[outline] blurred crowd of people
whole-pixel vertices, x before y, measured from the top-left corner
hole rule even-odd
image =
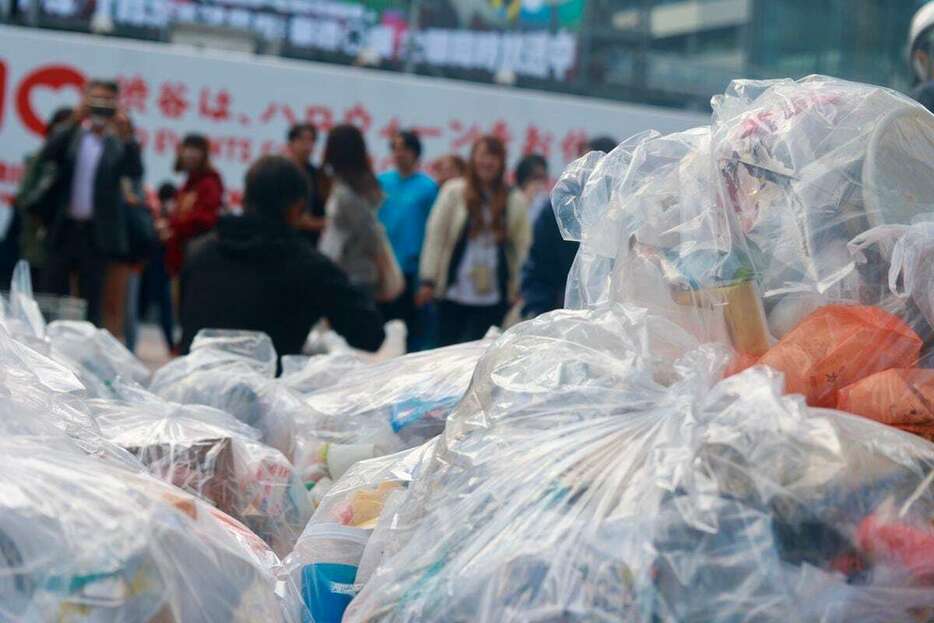
[[[319,134],[312,124],[297,124],[288,131],[286,153],[259,158],[247,172],[241,209],[225,207],[224,180],[211,162],[209,139],[194,133],[184,137],[177,152],[176,171],[187,176],[180,189],[168,181],[159,186],[153,202],[146,199],[143,162],[130,117],[118,106],[118,84],[107,80],[90,81],[79,108],[58,110],[49,121],[44,146],[29,161],[15,201],[15,215],[1,252],[7,275],[18,258],[28,259],[38,291],[86,300],[88,319],[135,348],[139,319],[157,317],[168,348],[184,354],[201,328],[251,329],[269,333],[281,355],[301,352],[310,329],[323,318],[353,346],[373,351],[382,343],[384,320],[403,319],[411,351],[477,339],[511,318],[534,316],[562,306],[566,279],[577,245],[562,240],[549,200],[550,173],[544,156],[524,155],[513,172],[508,172],[504,142],[492,135],[477,139],[466,161],[454,153],[441,158],[431,174],[422,169],[423,145],[416,131],[400,130],[390,139],[394,170],[376,175],[363,134],[353,125],[339,125],[328,132],[320,165],[311,162]],[[592,141],[588,149],[611,151],[616,142],[606,137]]]

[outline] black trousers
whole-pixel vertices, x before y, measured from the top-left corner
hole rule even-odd
[[[502,304],[487,306],[481,306],[465,305],[445,300],[440,302],[440,336],[441,346],[447,346],[482,339],[491,326],[500,326],[508,310],[507,306]]]
[[[140,286],[138,311],[140,319],[146,319],[150,307],[154,304],[157,305],[160,325],[166,342],[167,348],[171,350],[174,346],[174,311],[171,293],[171,280],[166,269],[164,248],[160,246],[144,269]]]
[[[94,241],[93,224],[89,222],[82,222],[69,220],[63,226],[49,250],[47,263],[43,273],[43,291],[60,296],[67,296],[71,294],[70,287],[72,274],[77,272],[78,296],[87,301],[87,319],[97,326],[101,326],[102,297],[108,263],[107,257],[98,250]]]

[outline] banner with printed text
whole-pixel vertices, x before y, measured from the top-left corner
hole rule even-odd
[[[172,167],[178,143],[186,132],[201,132],[211,139],[214,160],[230,190],[229,204],[238,205],[243,176],[250,163],[263,154],[282,152],[288,127],[299,120],[314,123],[322,132],[316,156],[320,155],[327,129],[339,123],[352,123],[364,130],[377,169],[389,168],[388,138],[399,128],[416,128],[424,140],[426,164],[449,152],[465,155],[476,136],[494,132],[506,142],[512,163],[527,152],[546,155],[554,176],[577,154],[582,142],[596,134],[624,137],[649,128],[668,132],[704,123],[703,115],[451,81],[313,63],[198,51],[165,45],[0,26],[0,204],[9,200],[22,174],[23,158],[40,147],[45,120],[59,106],[76,104],[84,81],[91,77],[115,77],[121,85],[121,102],[132,118],[144,150],[147,184],[154,186],[173,177]]]

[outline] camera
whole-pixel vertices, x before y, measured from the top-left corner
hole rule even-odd
[[[89,111],[92,116],[95,116],[109,119],[114,117],[116,113],[116,108],[111,105],[96,105],[92,103],[89,107]]]

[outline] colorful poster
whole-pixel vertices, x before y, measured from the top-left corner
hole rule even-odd
[[[424,0],[419,3],[394,0],[97,0],[40,0],[44,17],[56,20],[73,19],[96,31],[118,33],[133,29],[151,30],[154,37],[173,24],[197,24],[250,32],[266,40],[284,43],[295,53],[325,53],[366,65],[409,62],[440,68],[486,72],[492,74],[508,73],[540,79],[561,81],[567,79],[577,63],[577,33],[584,19],[585,0]],[[417,18],[417,29],[409,22]]]

